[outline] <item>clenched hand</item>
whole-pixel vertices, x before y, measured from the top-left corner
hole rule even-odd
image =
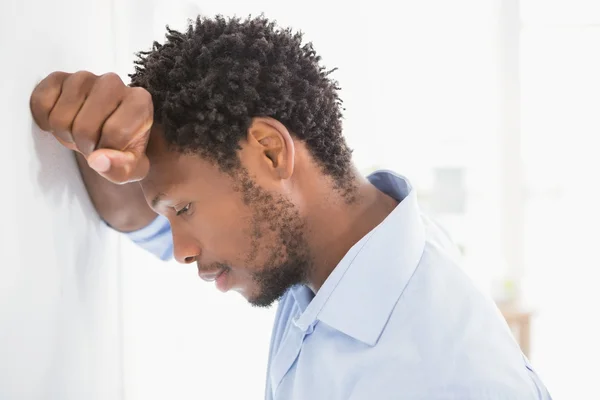
[[[33,117],[41,129],[52,133],[61,144],[70,149],[80,152],[87,160],[90,166],[109,181],[120,184],[141,180],[145,177],[149,169],[149,162],[145,152],[153,119],[153,103],[150,95],[144,88],[132,88],[125,85],[117,74],[111,73],[98,76],[86,71],[82,71],[75,73],[53,72],[38,84],[31,95],[30,104]]]

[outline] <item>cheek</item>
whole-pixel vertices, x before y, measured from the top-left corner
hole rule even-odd
[[[199,209],[193,217],[203,248],[203,258],[205,262],[212,261],[233,263],[238,265],[246,259],[248,254],[252,251],[252,215],[247,207],[235,201],[225,199],[221,201],[217,201],[212,204],[199,205]]]

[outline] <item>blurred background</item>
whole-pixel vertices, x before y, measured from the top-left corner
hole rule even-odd
[[[13,60],[26,53],[46,61],[45,70],[96,68],[96,74],[113,68],[127,81],[135,51],[149,49],[153,40],[163,41],[166,24],[179,29],[198,14],[240,16],[264,14],[284,25],[303,31],[328,68],[340,68],[333,76],[339,81],[346,110],[344,128],[359,168],[365,174],[385,167],[406,176],[416,188],[423,210],[443,224],[462,251],[464,269],[480,289],[496,300],[520,343],[555,399],[597,399],[596,379],[600,376],[599,253],[600,204],[598,141],[600,127],[600,2],[596,0],[436,0],[354,3],[336,0],[291,2],[268,0],[203,2],[199,0],[60,1],[42,10],[34,0],[2,3],[5,30],[0,38],[3,47],[24,39],[10,27],[36,13],[31,29],[48,35],[64,26],[65,34],[58,39],[45,41],[35,52],[17,51]],[[257,399],[263,396],[269,340],[275,309],[253,309],[238,294],[223,295],[198,279],[195,267],[160,262],[125,239],[106,233],[116,244],[107,263],[112,271],[93,303],[104,321],[111,321],[109,340],[96,352],[111,351],[114,357],[97,368],[114,374],[112,395],[97,398],[151,399]],[[65,305],[89,302],[83,293],[59,281],[44,281],[58,285],[54,296],[71,296]],[[73,56],[69,40],[80,40],[77,49],[88,62],[104,42],[102,60],[85,64]],[[35,80],[45,75],[31,64],[10,64]],[[14,393],[20,392],[13,378],[0,381],[0,393]],[[23,316],[1,314],[0,326],[10,321],[18,326]],[[82,350],[98,347],[98,339],[77,342]],[[62,307],[60,302],[56,312],[83,312],[84,307]],[[6,377],[14,372],[14,362],[0,363]],[[17,333],[9,338],[24,348],[30,343]],[[72,362],[61,377],[67,379],[79,364]],[[57,23],[48,16],[53,13],[68,15]],[[46,365],[63,365],[58,353]],[[91,36],[96,34],[97,44],[83,44]],[[82,322],[83,337],[93,323]],[[111,308],[102,305],[105,298],[111,298]],[[59,329],[72,332],[71,322]],[[84,273],[74,283],[87,282]]]

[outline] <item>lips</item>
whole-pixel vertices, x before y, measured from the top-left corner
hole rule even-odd
[[[218,290],[222,292],[227,292],[231,287],[232,283],[229,275],[231,270],[227,266],[213,268],[201,269],[198,264],[198,274],[201,279],[207,282],[214,282]]]
[[[220,269],[212,271],[204,271],[198,270],[198,274],[201,279],[207,282],[212,282],[218,279],[219,276],[226,271],[225,267]]]

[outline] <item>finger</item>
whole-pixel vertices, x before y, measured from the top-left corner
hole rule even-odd
[[[106,148],[119,150],[144,151],[148,138],[148,133],[153,121],[153,107],[150,95],[146,90],[139,88],[127,88],[127,94],[115,112],[106,121],[103,126],[99,143],[97,149]],[[143,146],[139,147],[142,142]]]
[[[142,180],[148,173],[150,165],[148,159],[145,154],[137,155],[128,151],[121,151],[110,149],[100,149],[95,151],[87,158],[88,164],[91,168],[95,170],[102,176],[112,182],[118,184],[122,184]]]
[[[97,76],[87,71],[81,71],[71,75],[63,82],[61,94],[56,103],[49,116],[49,121],[51,130],[56,137],[67,143],[74,143],[74,139],[72,136],[71,131],[74,119],[84,103],[86,98],[91,90]]]
[[[75,151],[79,151],[76,146],[75,143],[71,143],[65,142],[60,138],[55,136],[55,138],[60,144],[69,149]]]
[[[72,127],[72,133],[75,143],[82,154],[88,156],[95,150],[100,138],[102,128],[105,122],[118,107],[122,100],[126,87],[118,75],[111,73],[103,75],[96,80],[87,98],[75,118]]]
[[[30,107],[34,121],[43,131],[50,131],[49,115],[61,94],[63,81],[64,82],[70,74],[65,72],[57,71],[49,75],[36,86],[30,98]]]

